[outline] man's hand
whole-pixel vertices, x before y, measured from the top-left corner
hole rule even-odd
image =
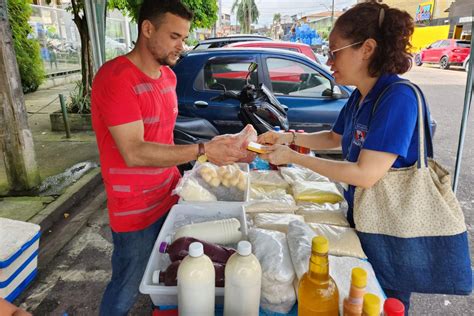
[[[282,144],[291,142],[292,134],[290,133],[281,133],[273,131],[269,131],[260,135],[258,138],[257,142],[261,144],[266,144],[271,145],[278,144]]]
[[[207,157],[210,162],[219,165],[226,165],[234,163],[240,160],[245,158],[247,154],[246,151],[242,151],[237,145],[235,138],[230,136],[222,135],[214,138],[210,141],[205,144],[205,152]]]
[[[264,148],[268,152],[265,154],[260,154],[259,157],[269,162],[274,165],[283,165],[285,164],[292,163],[292,159],[297,152],[284,145],[275,145],[266,147]]]

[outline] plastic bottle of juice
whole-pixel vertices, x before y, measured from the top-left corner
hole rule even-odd
[[[298,316],[326,316],[339,315],[339,295],[337,286],[334,280],[329,276],[329,263],[328,259],[329,241],[323,236],[317,236],[312,239],[312,246],[311,255],[309,263],[309,270],[301,278],[298,290]]]
[[[214,316],[215,308],[215,271],[212,262],[204,253],[202,244],[198,242],[194,242],[189,247],[189,254],[181,263],[178,268],[177,277],[178,299],[178,308],[180,316],[193,316],[197,315],[204,316]]]
[[[240,241],[237,248],[237,252],[228,259],[225,270],[225,278],[226,282],[225,286],[224,305],[224,316],[258,316],[259,312],[261,285],[262,272],[260,264],[258,260],[252,253],[252,245],[247,241]]]
[[[383,309],[384,311],[384,316],[404,316],[405,314],[405,307],[403,303],[397,299],[393,298],[389,298],[385,300]]]
[[[168,253],[170,258],[172,262],[175,261],[184,259],[188,254],[188,249],[191,243],[195,242],[199,242],[203,245],[204,249],[204,253],[210,258],[212,262],[222,263],[225,264],[231,255],[235,253],[235,250],[233,249],[202,241],[191,237],[183,237],[176,239],[173,243],[169,244],[167,242],[163,242],[160,244],[159,251],[161,253]]]
[[[352,269],[351,278],[351,286],[349,292],[349,296],[344,299],[343,306],[343,316],[360,316],[362,313],[363,302],[363,298],[366,292],[367,280],[367,273],[363,268],[357,267]]]
[[[376,295],[374,294],[368,293],[364,295],[363,302],[363,310],[362,315],[365,316],[380,316],[381,304],[380,298]]]
[[[165,284],[165,286],[177,286],[177,274],[178,268],[182,261],[178,260],[173,262],[163,271],[157,270],[154,271],[152,277],[152,281],[155,285],[160,283]],[[225,265],[220,263],[213,262],[214,267],[216,276],[215,281],[215,287],[225,287],[224,277]]]

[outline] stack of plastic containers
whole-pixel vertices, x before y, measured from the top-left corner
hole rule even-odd
[[[0,218],[0,296],[11,302],[24,290],[37,274],[37,261],[39,248],[40,226],[30,223],[12,220],[4,218]]]

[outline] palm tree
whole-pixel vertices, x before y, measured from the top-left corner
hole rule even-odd
[[[275,15],[274,13],[273,19],[273,23],[280,23],[281,21],[281,15],[280,13],[276,13]]]
[[[242,28],[244,33],[251,33],[251,23],[255,23],[258,22],[259,12],[254,0],[235,0],[232,7],[231,11],[233,14],[237,7],[237,19]]]

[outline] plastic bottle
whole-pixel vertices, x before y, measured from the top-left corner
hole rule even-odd
[[[167,286],[177,286],[177,274],[178,268],[182,261],[178,260],[173,262],[163,271],[157,270],[153,272],[152,278],[152,282],[155,284],[163,283]],[[225,265],[220,263],[216,263],[212,262],[215,270],[215,287],[224,287],[225,283],[224,278]]]
[[[242,239],[242,233],[240,230],[241,225],[239,220],[235,218],[230,218],[222,220],[210,221],[193,224],[185,225],[177,229],[174,236],[174,240],[183,237],[193,237],[210,243],[227,244],[234,244]]]
[[[403,303],[397,299],[393,298],[389,298],[385,300],[383,309],[384,311],[383,315],[386,316],[404,316],[405,314],[405,307]]]
[[[299,146],[298,151],[299,153],[304,154],[308,154],[310,153],[310,149],[305,147]],[[302,130],[297,130],[297,133],[305,133],[305,131],[301,129]]]
[[[168,253],[170,257],[171,261],[175,261],[184,259],[188,254],[188,249],[191,243],[195,242],[199,242],[203,245],[204,249],[204,253],[214,262],[225,264],[231,255],[235,253],[235,250],[233,249],[209,243],[194,238],[188,237],[183,237],[176,240],[170,244],[163,242],[160,244],[159,251],[161,253]]]
[[[363,302],[363,310],[362,315],[365,316],[380,316],[381,304],[380,298],[376,295],[374,294],[368,293],[364,295]]]
[[[185,257],[181,264],[179,265],[177,275],[178,299],[178,308],[180,316],[192,316],[196,315],[205,316],[213,316],[215,307],[215,271],[211,260],[204,253],[202,244],[198,242],[193,242],[189,247],[189,255]]]
[[[224,301],[224,316],[259,316],[259,311],[262,271],[259,261],[252,253],[252,245],[247,241],[240,241],[238,244],[237,253],[232,255],[226,265],[225,272],[225,280],[226,278]]]
[[[339,315],[339,295],[337,286],[334,280],[329,276],[329,263],[328,259],[329,241],[323,236],[317,236],[312,239],[312,246],[311,255],[309,263],[309,270],[301,278],[298,290],[298,316],[318,316],[320,315],[335,316]]]
[[[351,286],[349,292],[349,296],[343,300],[343,316],[359,316],[362,314],[363,300],[364,294],[366,293],[367,279],[367,273],[363,268],[357,267],[352,269],[351,278]]]

